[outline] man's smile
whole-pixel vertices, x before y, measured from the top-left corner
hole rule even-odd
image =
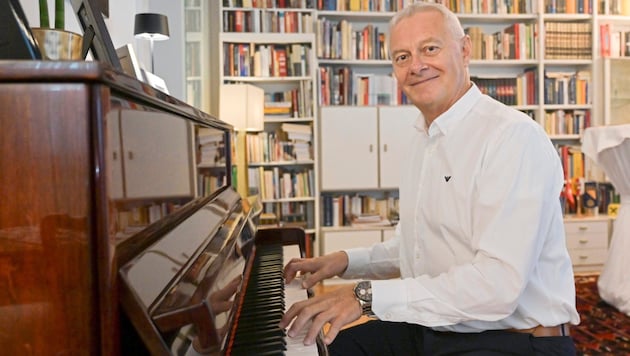
[[[435,76],[423,79],[419,81],[414,82],[408,85],[411,86],[415,86],[423,84],[431,80],[435,79],[439,77],[440,76],[436,75]]]

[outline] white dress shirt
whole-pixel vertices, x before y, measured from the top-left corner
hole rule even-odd
[[[558,154],[541,126],[523,113],[508,107],[482,94],[474,84],[461,99],[427,128],[421,114],[416,124],[417,132],[408,152],[409,165],[403,168],[400,190],[400,221],[393,239],[371,247],[348,250],[349,264],[343,278],[392,279],[372,281],[373,311],[381,320],[415,323],[443,331],[470,332],[511,328],[524,329],[539,325],[552,326],[568,322],[579,324],[579,316],[576,310],[574,281],[571,261],[566,247],[562,212],[559,198],[563,182],[563,171]]]

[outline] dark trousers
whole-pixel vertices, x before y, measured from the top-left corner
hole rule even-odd
[[[329,347],[331,355],[355,356],[360,355],[376,355],[381,356],[394,355],[407,356],[416,355],[423,356],[454,355],[480,356],[491,355],[545,355],[572,356],[577,355],[573,339],[569,336],[551,337],[535,337],[530,334],[525,333],[502,331],[488,331],[480,333],[461,333],[439,332],[420,325],[374,320],[341,331],[335,340]]]

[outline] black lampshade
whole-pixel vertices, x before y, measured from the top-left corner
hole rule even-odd
[[[135,15],[134,34],[137,38],[141,38],[158,41],[168,39],[170,35],[167,16],[155,13],[140,13]]]

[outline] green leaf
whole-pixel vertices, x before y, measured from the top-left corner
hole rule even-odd
[[[47,0],[39,0],[40,20],[40,27],[43,28],[49,28],[50,26],[49,14],[48,9],[48,4]]]
[[[63,0],[55,0],[55,28],[58,29],[63,30],[65,26],[65,1]]]

